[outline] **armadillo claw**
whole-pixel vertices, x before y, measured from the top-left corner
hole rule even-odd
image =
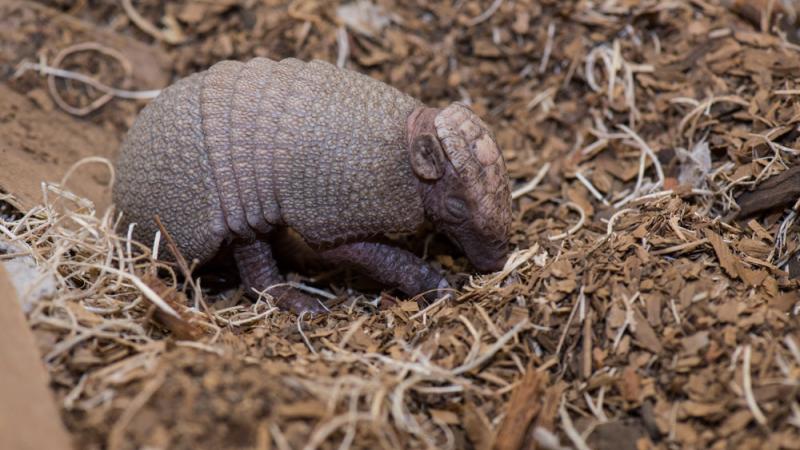
[[[420,299],[420,302],[424,304],[429,304],[434,302],[440,299],[449,293],[451,289],[449,282],[442,276],[436,285],[436,287],[428,290],[424,294]]]
[[[449,293],[451,289],[449,282],[443,276],[437,287],[437,292],[436,290],[437,298],[440,298]]]
[[[276,298],[276,303],[279,308],[283,310],[287,310],[299,315],[306,313],[313,315],[324,314],[331,312],[321,301],[314,297],[302,293],[295,290],[289,290]]]

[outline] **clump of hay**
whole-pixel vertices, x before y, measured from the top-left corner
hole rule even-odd
[[[513,290],[537,256],[540,265],[548,258],[536,247],[513,254],[504,270],[492,276],[473,279],[453,303],[448,295],[421,310],[414,301],[404,301],[393,309],[375,312],[356,304],[310,320],[276,310],[265,295],[254,302],[244,300],[208,305],[197,280],[180,281],[175,265],[153,259],[150,248],[114,231],[118,225],[112,210],[99,217],[90,202],[53,185],[44,185],[46,202],[20,217],[0,220],[0,233],[20,247],[57,280],[56,295],[39,300],[29,315],[30,324],[46,343],[43,358],[53,376],[67,421],[75,425],[84,414],[100,414],[107,427],[106,443],[112,448],[124,447],[125,430],[168,380],[173,357],[188,348],[211,369],[237,359],[280,373],[280,379],[271,381],[293,395],[276,399],[275,409],[285,409],[299,397],[325,405],[323,415],[304,424],[310,437],[304,448],[316,448],[334,439],[351,445],[355,435],[370,430],[374,438],[390,447],[413,445],[443,448],[458,448],[451,426],[458,415],[451,408],[468,400],[489,399],[497,406],[479,414],[475,432],[492,439],[490,416],[502,418],[501,400],[514,390],[513,379],[527,372],[530,359],[521,337],[537,328],[512,299],[501,300],[504,291]],[[288,439],[281,430],[298,418],[262,416],[275,443]],[[276,346],[282,349],[271,355],[263,351]]]

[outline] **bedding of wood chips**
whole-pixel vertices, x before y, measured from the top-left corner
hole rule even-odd
[[[172,58],[174,76],[183,76],[222,59],[246,59],[254,56],[320,58],[365,72],[435,106],[463,100],[494,127],[512,175],[515,200],[514,253],[502,273],[469,277],[465,260],[437,237],[430,258],[461,281],[455,299],[421,306],[392,292],[356,291],[344,275],[292,279],[334,294],[332,314],[312,319],[279,312],[264,299],[252,304],[235,291],[206,288],[206,282],[174,283],[181,269],[161,267],[159,279],[145,247],[141,256],[113,231],[113,216],[94,216],[89,206],[52,191],[50,206],[0,221],[0,231],[24,244],[40,265],[58,273],[58,297],[41,302],[30,316],[67,424],[80,448],[249,448],[268,449],[361,448],[591,449],[654,448],[800,448],[800,337],[796,312],[800,306],[796,188],[770,210],[772,195],[756,197],[757,214],[739,217],[736,197],[796,165],[800,151],[800,56],[793,2],[685,0],[525,1],[357,1],[347,4],[318,0],[132,2],[137,20],[117,2],[53,0],[42,2],[82,20],[108,25],[114,32],[161,46]],[[90,120],[123,133],[134,112],[118,109],[96,111]],[[64,84],[66,100],[89,103],[79,84]],[[32,71],[12,83],[19,91],[44,82]],[[133,84],[128,89],[160,88]]]

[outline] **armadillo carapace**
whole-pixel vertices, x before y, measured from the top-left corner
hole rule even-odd
[[[381,283],[398,287],[410,296],[447,286],[442,276],[410,252],[371,240],[380,235],[415,231],[427,218],[461,248],[476,268],[485,271],[500,269],[506,257],[511,218],[508,178],[503,159],[488,127],[466,106],[456,103],[442,109],[430,108],[378,80],[323,62],[256,58],[247,62],[224,61],[171,85],[142,111],[123,143],[116,166],[117,179],[112,196],[126,223],[135,223],[134,234],[139,241],[151,242],[157,229],[153,217],[158,215],[186,258],[206,262],[226,246],[231,246],[243,282],[249,289],[264,290],[283,281],[271,252],[270,239],[278,227],[294,229],[325,261],[353,264]],[[298,311],[319,311],[323,307],[313,298],[282,285],[269,290],[281,306]]]

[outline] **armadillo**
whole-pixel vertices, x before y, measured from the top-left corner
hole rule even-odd
[[[287,286],[273,256],[271,240],[277,230],[292,229],[326,262],[353,265],[377,281],[412,296],[449,286],[443,275],[410,251],[375,240],[382,235],[415,232],[427,220],[461,249],[478,272],[499,270],[507,257],[511,222],[511,198],[505,161],[488,126],[466,106],[456,102],[444,108],[432,108],[390,86],[367,76],[320,61],[305,62],[291,58],[278,61],[257,57],[247,62],[223,61],[174,83],[143,109],[123,141],[116,165],[117,178],[112,199],[139,241],[151,242],[158,228],[153,218],[158,215],[184,257],[204,264],[225,248],[231,251],[245,289],[270,293],[281,307],[298,312],[320,312],[325,309],[316,298]]]

